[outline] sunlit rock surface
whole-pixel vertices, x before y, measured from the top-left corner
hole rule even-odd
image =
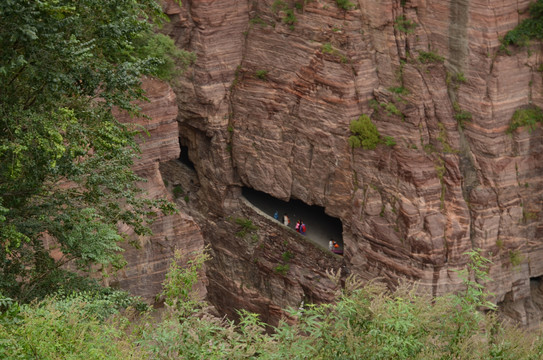
[[[208,270],[214,301],[224,301],[223,308],[250,306],[252,302],[294,305],[304,297],[276,284],[271,287],[245,275],[254,260],[229,249],[243,247],[242,240],[230,234],[227,243],[220,224],[239,209],[239,187],[244,185],[285,200],[295,198],[324,207],[330,215],[340,218],[344,227],[345,269],[366,280],[380,276],[393,285],[400,277],[419,282],[421,290],[436,295],[459,289],[461,282],[455,271],[465,267],[468,249],[479,248],[492,260],[490,290],[506,312],[528,326],[540,320],[538,280],[543,274],[543,251],[541,209],[543,153],[540,128],[530,131],[521,128],[508,135],[507,130],[515,109],[531,104],[543,106],[542,74],[536,70],[543,61],[540,44],[528,49],[511,49],[511,55],[499,51],[500,39],[526,16],[529,0],[476,1],[428,0],[352,1],[357,6],[349,11],[340,10],[334,0],[309,1],[296,10],[294,2],[284,1],[284,7],[273,5],[275,1],[197,0],[183,2],[182,8],[170,0],[164,9],[172,21],[164,28],[181,48],[196,52],[198,60],[173,86],[177,95],[179,134],[196,168],[200,188],[193,208],[203,214],[197,221],[207,229],[204,233],[217,255]],[[350,122],[362,113],[370,115],[382,136],[394,137],[395,146],[379,145],[375,150],[351,149],[348,144]],[[285,9],[292,9],[297,22],[287,25]],[[456,113],[472,116],[461,122],[454,117]],[[239,291],[241,280],[252,296]],[[288,277],[300,279],[298,272]]]
[[[133,242],[135,246],[126,243],[124,256],[128,264],[109,281],[129,291],[133,294],[141,296],[148,301],[153,301],[162,290],[162,283],[177,248],[183,255],[180,265],[185,264],[193,252],[203,250],[204,241],[199,227],[193,219],[182,211],[176,214],[165,216],[158,216],[151,226],[153,234],[149,236],[139,236],[127,228],[120,229],[129,235],[129,242]],[[178,158],[179,154],[178,127],[176,120],[178,111],[175,101],[176,96],[169,85],[161,81],[149,79],[144,79],[143,88],[149,101],[140,103],[141,110],[148,118],[132,118],[125,114],[117,114],[116,117],[122,122],[141,125],[145,130],[138,139],[142,153],[140,158],[136,159],[133,168],[137,174],[146,180],[141,186],[151,198],[167,198],[174,201],[167,189],[159,171],[159,163]],[[202,281],[196,289],[203,298],[206,294],[206,278],[203,274]]]

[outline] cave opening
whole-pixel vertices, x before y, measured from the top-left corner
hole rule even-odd
[[[194,164],[190,159],[188,146],[185,145],[182,138],[180,137],[179,136],[180,154],[178,160],[193,170],[195,170],[195,168]]]
[[[293,199],[287,202],[283,201],[265,193],[246,187],[242,187],[242,194],[249,202],[272,218],[277,211],[279,216],[278,222],[282,223],[283,215],[286,213],[290,220],[289,228],[294,229],[295,225],[298,220],[302,220],[306,225],[306,236],[313,242],[326,248],[329,248],[329,241],[333,240],[337,242],[339,246],[338,251],[343,251],[342,223],[340,219],[331,216],[325,213],[324,208],[316,205],[308,205],[301,200]]]
[[[531,277],[530,280],[530,286],[531,296],[540,307],[543,311],[543,276],[539,276],[535,277]]]

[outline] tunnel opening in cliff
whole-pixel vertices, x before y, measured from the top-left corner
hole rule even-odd
[[[184,144],[183,140],[180,136],[179,138],[180,150],[179,161],[188,166],[190,169],[195,170],[195,168],[194,164],[190,159],[189,154],[189,150],[188,146]]]
[[[283,223],[283,216],[286,214],[290,220],[290,228],[294,229],[297,221],[300,220],[306,224],[306,232],[305,236],[313,242],[323,247],[328,248],[330,240],[337,241],[339,246],[338,250],[343,251],[342,223],[340,219],[331,216],[325,213],[324,208],[316,205],[309,205],[300,200],[295,199],[285,202],[270,195],[247,187],[242,187],[242,194],[250,203],[268,215],[273,217],[276,211],[278,214],[278,222]]]

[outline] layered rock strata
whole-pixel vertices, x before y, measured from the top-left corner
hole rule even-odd
[[[204,241],[199,227],[188,214],[180,212],[172,215],[158,216],[151,225],[152,236],[138,236],[129,228],[120,229],[129,236],[129,243],[137,245],[125,244],[124,256],[128,264],[113,277],[112,281],[122,288],[128,290],[133,294],[141,296],[151,303],[162,290],[162,282],[177,249],[183,254],[180,265],[186,264],[194,252],[203,250]],[[145,79],[142,86],[149,101],[139,103],[141,110],[148,117],[132,118],[123,112],[115,115],[122,122],[140,125],[145,129],[137,140],[142,152],[140,157],[136,159],[133,168],[138,175],[146,180],[141,186],[151,198],[164,198],[174,201],[166,186],[159,171],[159,163],[178,158],[179,154],[178,126],[176,119],[178,111],[175,100],[176,96],[169,85],[159,80]],[[203,273],[202,281],[195,289],[203,299],[206,295],[206,279]]]
[[[526,17],[529,1],[447,0],[419,0],[354,1],[352,10],[341,10],[333,0],[301,1],[215,1],[196,0],[183,2],[183,8],[170,1],[165,9],[172,21],[166,29],[179,46],[195,52],[199,60],[176,85],[179,135],[188,148],[201,186],[195,207],[216,217],[204,234],[218,255],[210,265],[208,275],[216,298],[238,297],[241,274],[252,266],[250,258],[227,249],[243,249],[243,240],[230,236],[227,244],[224,223],[230,211],[242,211],[237,199],[240,186],[247,186],[285,200],[293,198],[324,207],[327,213],[341,219],[344,228],[345,266],[366,280],[380,275],[393,285],[399,277],[419,282],[421,290],[437,295],[457,290],[462,286],[456,271],[465,267],[468,250],[478,248],[494,262],[489,273],[494,280],[486,285],[506,312],[526,326],[540,321],[538,278],[543,275],[541,204],[542,188],[541,129],[520,128],[509,134],[508,130],[514,110],[530,105],[543,106],[543,81],[539,69],[543,61],[540,43],[525,49],[511,49],[511,54],[501,51],[499,39]],[[348,144],[350,122],[361,114],[368,114],[388,144],[380,144],[375,150],[351,149]],[[252,291],[278,305],[293,304],[301,300],[301,293],[289,298],[277,287],[270,293],[264,284],[251,280]]]

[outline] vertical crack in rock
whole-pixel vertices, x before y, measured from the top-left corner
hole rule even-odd
[[[449,41],[449,54],[448,61],[455,73],[460,73],[464,68],[469,49],[468,47],[467,28],[469,17],[469,0],[452,0],[450,6]]]

